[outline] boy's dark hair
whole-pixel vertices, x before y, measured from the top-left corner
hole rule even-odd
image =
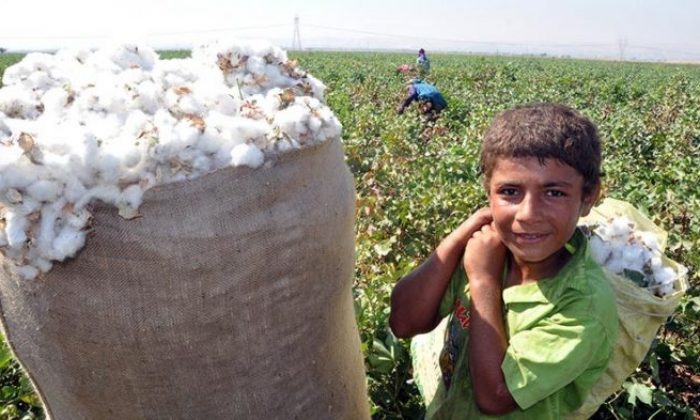
[[[495,165],[499,158],[537,157],[541,162],[549,158],[556,159],[574,168],[582,175],[584,180],[583,196],[589,195],[600,181],[601,171],[601,146],[596,126],[587,118],[568,106],[555,103],[534,103],[514,107],[497,114],[483,139],[481,150],[480,165],[484,178],[484,183],[487,188]]]

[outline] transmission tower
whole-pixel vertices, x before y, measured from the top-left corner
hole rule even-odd
[[[292,44],[292,50],[301,50],[302,48],[300,35],[299,28],[299,19],[298,15],[295,15],[294,22],[294,30]]]
[[[618,44],[620,56],[620,61],[624,61],[624,56],[625,50],[627,46],[628,42],[626,38],[622,38],[618,40]]]

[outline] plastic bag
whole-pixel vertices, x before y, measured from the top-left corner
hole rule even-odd
[[[627,378],[635,371],[646,355],[660,327],[675,310],[688,287],[687,270],[682,266],[662,255],[663,264],[672,268],[678,275],[674,283],[674,292],[664,297],[658,297],[646,289],[640,287],[628,279],[606,270],[608,276],[615,291],[619,318],[619,328],[618,339],[606,371],[594,386],[581,407],[566,417],[572,419],[582,419],[590,417],[607,398],[619,389]],[[604,221],[612,217],[625,216],[636,224],[636,229],[656,233],[662,253],[666,248],[667,233],[642,214],[630,204],[623,201],[607,198],[586,217],[581,219],[579,224],[589,225],[599,221]]]

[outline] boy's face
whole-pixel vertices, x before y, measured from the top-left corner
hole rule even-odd
[[[536,157],[498,159],[493,169],[489,183],[489,199],[495,227],[506,247],[511,251],[516,263],[522,267],[527,266],[540,272],[555,274],[560,268],[559,252],[572,235],[580,216],[587,215],[599,193],[599,187],[585,198],[582,193],[583,176],[572,167],[554,159],[545,159],[543,166]]]

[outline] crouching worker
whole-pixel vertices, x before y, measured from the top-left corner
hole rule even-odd
[[[436,87],[418,78],[414,78],[407,84],[407,96],[397,109],[397,114],[402,114],[407,107],[414,101],[418,100],[421,112],[428,120],[432,121],[436,119],[439,115],[447,106],[447,102]]]
[[[559,104],[540,103],[517,107],[498,114],[483,139],[480,161],[489,206],[478,210],[442,241],[430,257],[396,284],[391,297],[390,326],[395,335],[406,338],[432,331],[444,317],[449,316],[444,345],[439,361],[443,379],[427,411],[426,419],[473,419],[488,415],[516,419],[560,419],[581,405],[590,389],[605,370],[616,340],[618,324],[614,293],[600,266],[591,259],[586,238],[577,228],[578,218],[587,214],[598,198],[600,190],[601,147],[595,125],[574,110]]]

